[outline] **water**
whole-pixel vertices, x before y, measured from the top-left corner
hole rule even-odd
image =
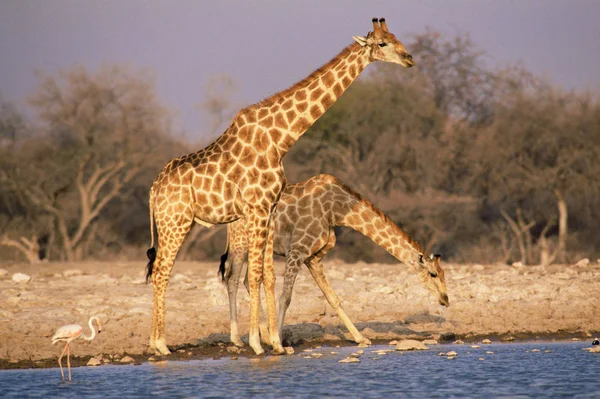
[[[587,353],[581,348],[591,346],[585,342],[533,342],[526,343],[481,345],[480,349],[473,349],[468,345],[437,345],[428,351],[414,352],[391,352],[375,361],[373,350],[390,348],[386,346],[366,347],[360,363],[339,365],[338,361],[358,349],[354,347],[316,349],[325,355],[318,359],[308,359],[295,355],[291,356],[210,360],[121,366],[81,367],[72,369],[73,382],[62,382],[59,369],[0,370],[0,398],[38,397],[43,398],[77,397],[96,398],[119,397],[123,398],[160,396],[171,398],[240,398],[249,397],[272,398],[305,398],[328,397],[361,398],[460,398],[464,397],[509,398],[600,398],[600,354]],[[438,355],[439,351],[457,351],[459,356],[452,361]],[[537,348],[541,352],[530,352]],[[331,355],[332,350],[340,353]]]

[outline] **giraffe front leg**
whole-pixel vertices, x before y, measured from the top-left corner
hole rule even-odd
[[[265,313],[262,304],[262,300],[259,309],[259,327],[260,337],[263,344],[271,345],[271,341],[269,339],[269,333],[266,321],[265,320]],[[248,282],[248,274],[246,273],[244,284],[246,288],[248,293],[250,293]]]
[[[254,350],[255,354],[260,355],[264,353],[263,349],[260,342],[259,325],[260,299],[260,286],[263,276],[263,253],[265,246],[267,235],[267,217],[260,218],[253,214],[248,217],[247,231],[248,233],[248,269],[247,273],[248,287],[250,298],[250,320],[249,343],[250,347]]]
[[[275,294],[275,275],[273,255],[274,228],[272,219],[272,215],[270,215],[270,219],[266,245],[265,244],[263,267],[263,271],[264,287],[266,300],[268,324],[271,345],[273,354],[283,354],[285,351],[282,346],[278,327]]]
[[[362,335],[357,329],[350,319],[341,305],[340,300],[331,287],[324,273],[323,266],[319,259],[309,263],[309,270],[315,281],[324,294],[327,300],[332,307],[336,311],[350,333],[356,343],[371,345],[371,341]]]
[[[230,273],[226,273],[225,277],[228,293],[230,309],[230,340],[235,346],[242,347],[245,346],[240,337],[238,326],[237,307],[237,295],[240,276],[244,268],[244,256],[240,256],[234,251],[230,249],[232,255],[230,265]]]

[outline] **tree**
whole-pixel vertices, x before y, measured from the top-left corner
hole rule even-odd
[[[43,123],[43,130],[32,140],[23,144],[21,153],[14,160],[9,176],[15,190],[22,194],[36,209],[50,216],[52,222],[50,228],[60,248],[60,257],[68,261],[82,259],[85,255],[86,244],[94,240],[93,227],[109,203],[123,194],[128,184],[151,158],[153,146],[168,127],[168,112],[158,101],[151,77],[142,71],[135,71],[122,67],[104,67],[95,75],[80,67],[60,73],[58,77],[43,76],[40,88],[31,99],[31,104],[36,108]]]

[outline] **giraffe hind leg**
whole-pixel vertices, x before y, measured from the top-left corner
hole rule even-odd
[[[170,275],[177,254],[192,226],[192,214],[190,209],[190,214],[188,218],[183,216],[171,219],[179,222],[174,222],[162,224],[157,223],[158,239],[159,244],[153,271],[152,274],[152,279],[154,294],[154,301],[152,335],[150,341],[150,348],[154,350],[157,354],[167,355],[171,353],[166,344],[165,329],[165,313],[166,291]]]

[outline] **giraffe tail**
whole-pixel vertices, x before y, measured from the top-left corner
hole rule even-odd
[[[150,221],[151,243],[151,247],[147,250],[146,254],[149,260],[149,262],[146,267],[146,283],[149,283],[151,280],[153,269],[154,264],[156,257],[156,250],[154,247],[154,216],[153,207],[154,199],[153,190],[151,188],[149,198],[149,211]]]
[[[218,272],[221,275],[222,281],[225,281],[226,263],[229,253],[229,242],[227,242],[227,246],[224,254],[222,254],[220,260],[220,264]]]

